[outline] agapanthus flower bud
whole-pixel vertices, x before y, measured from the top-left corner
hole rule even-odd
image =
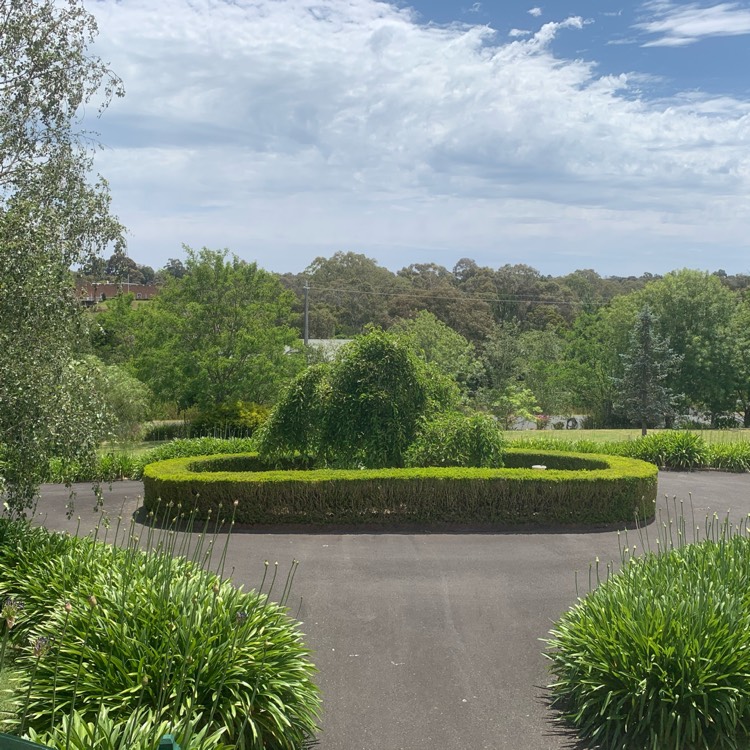
[[[46,637],[37,637],[32,643],[32,648],[34,655],[37,659],[41,658],[48,649],[50,644],[50,639]]]
[[[7,598],[4,603],[0,615],[0,620],[5,620],[6,626],[9,630],[12,629],[18,618],[19,613],[26,607],[21,600],[11,598]]]

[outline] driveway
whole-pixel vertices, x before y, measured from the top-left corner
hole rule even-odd
[[[318,670],[324,705],[318,749],[325,750],[557,750],[574,747],[574,737],[558,728],[546,704],[544,687],[549,680],[541,642],[552,624],[576,599],[574,571],[578,571],[582,595],[587,590],[589,564],[598,556],[602,561],[619,560],[617,531],[574,533],[258,533],[239,531],[231,537],[226,567],[237,584],[252,588],[261,582],[264,560],[277,561],[283,575],[294,558],[300,560],[289,608],[300,618]],[[660,505],[682,499],[699,524],[714,513],[740,518],[750,512],[750,476],[713,472],[685,473],[661,472],[659,481]],[[47,527],[75,531],[77,519],[65,519],[66,491],[58,486],[44,486],[39,510]],[[142,484],[122,481],[105,491],[105,507],[115,516],[121,507],[126,518],[137,510]],[[91,489],[79,485],[76,509],[83,531],[94,526]],[[630,544],[637,542],[637,532],[630,532]]]

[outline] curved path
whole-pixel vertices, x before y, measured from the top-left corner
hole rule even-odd
[[[598,556],[602,561],[619,559],[618,536],[613,530],[582,533],[375,533],[343,534],[235,533],[230,541],[227,569],[238,584],[257,587],[263,574],[263,560],[278,561],[283,574],[294,557],[301,561],[293,586],[307,643],[314,651],[324,703],[319,750],[558,750],[575,747],[574,738],[555,726],[543,689],[549,679],[540,641],[553,623],[576,599],[574,570],[582,571],[578,581],[588,578],[589,563]],[[682,500],[701,526],[712,513],[739,519],[750,513],[750,476],[715,472],[683,473],[661,472],[659,481],[660,505]],[[75,530],[77,521],[65,518],[66,489],[51,485],[43,487],[39,510],[42,522],[51,528]],[[105,507],[115,516],[122,505],[126,517],[137,510],[142,484],[122,481],[105,490]],[[76,506],[83,532],[94,525],[91,489],[79,485]],[[637,532],[630,531],[630,544],[639,543]],[[648,528],[653,542],[656,523]]]

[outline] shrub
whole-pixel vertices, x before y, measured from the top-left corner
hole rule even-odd
[[[683,431],[670,430],[657,432],[631,440],[600,442],[588,440],[574,440],[547,438],[526,438],[512,441],[511,446],[516,447],[570,451],[581,453],[601,453],[631,457],[646,461],[665,468],[683,470],[710,467],[734,471],[744,471],[750,468],[750,443],[743,442],[719,444],[707,444],[701,436]]]
[[[10,535],[0,547],[0,597],[13,596],[25,601],[24,619],[14,627],[15,663],[24,676],[20,692],[29,694],[26,723],[38,733],[55,733],[61,716],[78,712],[83,723],[94,721],[102,706],[111,720],[122,723],[145,708],[155,723],[168,718],[175,725],[184,726],[191,716],[202,715],[202,726],[211,734],[223,728],[222,741],[232,744],[243,741],[248,748],[298,749],[314,732],[319,699],[311,679],[313,670],[295,622],[287,616],[284,603],[288,585],[279,604],[271,603],[264,594],[242,591],[178,554],[190,554],[193,560],[204,560],[204,553],[213,548],[203,534],[194,548],[187,549],[187,536],[179,537],[170,525],[162,533],[150,529],[143,541],[133,535],[133,525],[120,536],[119,519],[114,534],[114,545],[34,529]],[[40,659],[33,647],[44,638],[47,652]],[[163,506],[161,515],[166,522],[178,509]]]
[[[707,445],[708,453],[708,463],[711,467],[733,472],[745,472],[750,470],[750,442],[744,441],[729,443],[716,443]]]
[[[478,413],[468,416],[458,413],[448,413],[437,417],[423,424],[415,440],[406,452],[405,465],[409,467],[444,466],[479,467],[499,468],[503,465],[504,439],[496,421],[490,416]]]
[[[653,463],[659,466],[675,469],[692,469],[707,466],[709,453],[705,441],[698,435],[684,431],[670,430],[647,435],[630,442],[621,443],[621,449],[624,454]]]
[[[202,715],[194,715],[178,725],[177,731],[168,710],[163,711],[161,717],[152,710],[140,707],[125,721],[113,719],[105,707],[101,706],[97,714],[91,719],[76,710],[69,715],[63,715],[58,725],[45,732],[39,733],[32,728],[28,730],[29,739],[36,744],[56,750],[155,750],[165,734],[171,734],[182,750],[231,750],[236,746],[223,743],[222,736],[226,733],[222,728],[211,733],[206,726],[199,729]]]
[[[750,605],[750,540],[744,536],[727,534],[725,529],[713,539],[670,549],[661,553],[628,559],[620,570],[568,611],[551,630],[548,655],[557,678],[551,687],[559,708],[586,741],[605,750],[637,750],[662,748],[736,750],[747,748],[750,722]]]
[[[267,407],[253,402],[237,401],[199,410],[191,422],[190,436],[248,437],[252,436],[265,422],[271,410]]]
[[[84,463],[74,462],[64,462],[59,459],[51,459],[49,466],[48,481],[67,484],[77,482],[110,482],[140,475],[139,462],[138,458],[128,451],[109,451],[95,457],[91,462]]]
[[[370,524],[391,525],[403,522],[421,524],[461,523],[482,524],[631,522],[637,514],[641,518],[653,516],[656,493],[657,467],[622,457],[591,456],[516,451],[506,453],[506,462],[527,467],[539,463],[576,468],[572,470],[497,469],[481,468],[426,468],[359,470],[252,471],[263,466],[255,455],[175,459],[148,465],[144,471],[144,503],[147,509],[156,509],[159,500],[176,502],[196,497],[202,517],[238,500],[236,521],[251,524],[303,523],[308,524]]]
[[[333,364],[313,366],[295,379],[275,407],[259,441],[260,452],[270,457],[291,456],[299,453],[315,459],[317,464],[351,468],[361,466],[372,468],[403,466],[405,453],[415,438],[421,419],[452,407],[458,402],[458,388],[451,380],[417,357],[411,349],[394,336],[379,330],[372,330],[342,348]]]
[[[323,452],[322,441],[323,426],[326,416],[327,403],[330,392],[328,381],[330,366],[326,362],[309,367],[295,378],[276,405],[267,421],[258,433],[258,447],[260,452],[270,458],[277,458],[298,453],[310,457],[317,457]]]

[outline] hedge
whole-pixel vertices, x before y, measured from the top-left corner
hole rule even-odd
[[[607,524],[654,517],[658,469],[653,465],[630,458],[517,450],[506,452],[506,464],[525,468],[433,468],[357,470],[269,470],[255,454],[172,459],[148,465],[144,471],[144,507],[158,514],[160,508],[179,505],[186,509],[195,506],[198,517],[230,515],[230,508],[237,523],[261,525],[296,524],[361,524],[385,526],[403,524]],[[545,471],[529,468],[536,463],[552,467]]]

